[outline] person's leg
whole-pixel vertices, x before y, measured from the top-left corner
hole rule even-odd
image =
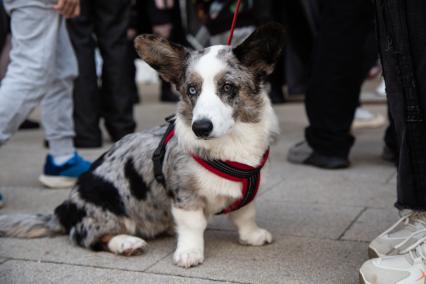
[[[67,25],[70,37],[77,57],[79,69],[79,75],[74,84],[74,92],[73,96],[74,102],[74,120],[76,136],[74,140],[76,146],[85,148],[98,147],[102,146],[102,136],[99,124],[101,103],[98,88],[98,79],[96,74],[95,57],[95,49],[96,45],[93,33],[94,33],[93,21],[94,19],[94,4],[92,0],[81,1],[81,12],[80,16],[67,21]]]
[[[399,149],[398,142],[396,136],[395,127],[392,116],[388,110],[388,116],[389,124],[385,131],[384,138],[384,146],[383,150],[382,157],[385,160],[394,163],[398,166]]]
[[[31,87],[31,80],[27,78],[20,79],[19,75],[23,73],[26,61],[30,61],[28,65],[29,69],[27,74],[35,76],[37,68],[45,72],[45,69],[39,67],[42,59],[38,58],[37,62],[29,56],[29,58],[21,56],[27,54],[39,55],[39,49],[27,50],[31,44],[29,42],[35,39],[46,32],[36,28],[28,32],[25,30],[37,21],[37,17],[31,13],[32,7],[28,10],[17,10],[13,11],[13,27],[15,32],[14,37],[15,44],[23,41],[22,45],[15,46],[12,54],[13,64],[9,65],[9,51],[2,53],[3,42],[0,47],[2,71],[0,70],[1,81],[0,88],[0,126],[0,146],[6,142],[16,130],[42,96],[42,87],[43,81],[37,82]],[[28,16],[30,14],[28,25],[24,22],[21,27],[16,27],[16,23]],[[0,208],[4,207],[4,197],[0,192]],[[22,38],[24,34],[28,34],[28,42]],[[26,103],[29,104],[25,109],[21,109],[21,105]],[[9,0],[7,4],[9,9],[13,8],[12,4]],[[4,29],[2,32],[9,34],[8,30]],[[2,22],[2,28],[5,28],[5,22]],[[3,68],[8,65],[9,69]]]
[[[426,232],[426,103],[426,83],[424,79],[426,72],[426,19],[426,3],[421,0],[376,0],[377,17],[379,42],[390,112],[393,119],[399,152],[399,157],[397,183],[397,198],[396,207],[400,209],[408,209],[412,212],[374,240],[369,246],[370,256],[379,256],[379,258],[368,261],[360,268],[361,283],[394,283],[417,283],[424,280],[426,246],[425,242]]]
[[[48,187],[55,188],[70,187],[74,185],[78,176],[89,169],[90,163],[82,159],[76,152],[73,143],[74,133],[73,110],[73,102],[72,98],[73,88],[73,83],[78,73],[77,60],[68,35],[65,20],[61,17],[57,34],[56,49],[51,55],[54,59],[54,63],[51,83],[46,89],[46,93],[42,101],[42,121],[46,134],[46,138],[49,143],[49,154],[46,160],[43,173],[39,179],[41,183]]]
[[[105,120],[105,125],[113,141],[115,141],[130,133],[134,132],[136,125],[133,115],[133,100],[135,96],[131,91],[136,89],[130,86],[135,83],[135,78],[132,78],[129,63],[128,49],[126,36],[127,36],[128,19],[130,10],[130,1],[113,0],[109,1],[97,0],[95,12],[95,31],[103,60],[102,81],[102,113]]]
[[[348,165],[347,161],[350,149],[354,142],[354,138],[350,132],[351,125],[356,107],[357,107],[360,89],[365,74],[362,74],[363,48],[368,32],[372,27],[371,17],[373,12],[371,2],[367,0],[354,0],[348,1],[326,0],[321,2],[322,7],[318,39],[316,44],[311,81],[306,94],[305,101],[306,110],[310,125],[306,128],[305,135],[306,141],[315,154],[325,157],[331,157],[341,159],[342,163],[340,167],[344,167]],[[327,164],[317,163],[314,156],[306,163],[327,168]]]
[[[41,104],[42,116],[42,122],[46,135],[46,139],[49,143],[49,153],[53,156],[72,156],[75,151],[73,140],[74,136],[73,107],[72,93],[73,89],[73,80],[77,77],[78,71],[77,63],[74,51],[71,45],[66,27],[65,21],[62,17],[59,24],[57,39],[57,45],[56,49],[52,55],[55,59],[54,71],[52,73],[53,78],[51,83],[47,89]]]
[[[0,145],[6,142],[17,129],[22,122],[32,110],[43,98],[48,99],[43,102],[43,122],[46,126],[50,144],[49,154],[44,169],[44,175],[59,176],[68,179],[66,184],[62,183],[51,184],[53,188],[71,185],[81,173],[88,170],[90,164],[74,153],[74,148],[72,144],[73,128],[71,116],[72,106],[70,95],[70,86],[64,90],[64,94],[68,93],[68,97],[64,97],[60,90],[66,86],[58,83],[58,79],[66,78],[69,82],[76,74],[74,53],[66,53],[72,49],[65,48],[63,38],[65,30],[63,18],[57,13],[44,1],[35,0],[26,2],[5,1],[5,6],[11,15],[12,42],[11,61],[0,89]],[[59,129],[63,131],[59,134],[55,131]]]
[[[15,1],[5,1],[5,6],[11,14],[12,44],[12,49],[10,55],[10,63],[5,76],[0,87],[0,133],[0,145],[4,143],[15,133],[19,126],[33,109],[40,101],[46,92],[46,88],[51,82],[51,67],[53,64],[53,58],[49,56],[50,52],[56,48],[56,41],[54,36],[57,32],[57,28],[59,19],[59,15],[50,9],[44,8],[40,5],[34,5],[34,3],[39,4],[39,1],[29,1],[24,5],[18,7],[14,6]]]

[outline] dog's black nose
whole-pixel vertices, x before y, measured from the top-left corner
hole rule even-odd
[[[213,126],[212,122],[208,119],[204,119],[206,118],[198,120],[197,120],[193,122],[192,127],[193,132],[194,132],[197,137],[204,138],[208,137],[212,130],[213,130]]]

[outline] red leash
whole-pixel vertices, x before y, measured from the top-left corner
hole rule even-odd
[[[232,24],[230,31],[230,33],[227,41],[227,45],[231,45],[232,40],[235,27],[237,19],[239,9],[241,1],[242,0],[238,0],[237,3],[234,13]]]

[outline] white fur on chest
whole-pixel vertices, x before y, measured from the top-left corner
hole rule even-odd
[[[219,212],[230,204],[237,199],[241,198],[242,194],[242,184],[238,182],[231,181],[224,178],[216,175],[212,173],[194,161],[192,161],[193,165],[190,167],[193,168],[200,188],[199,194],[206,198],[207,204],[207,213],[212,214]]]

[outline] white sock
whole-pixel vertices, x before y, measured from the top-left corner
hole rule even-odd
[[[70,154],[64,155],[54,156],[53,155],[53,160],[55,164],[55,165],[59,166],[62,165],[69,160],[74,156],[74,153]]]

